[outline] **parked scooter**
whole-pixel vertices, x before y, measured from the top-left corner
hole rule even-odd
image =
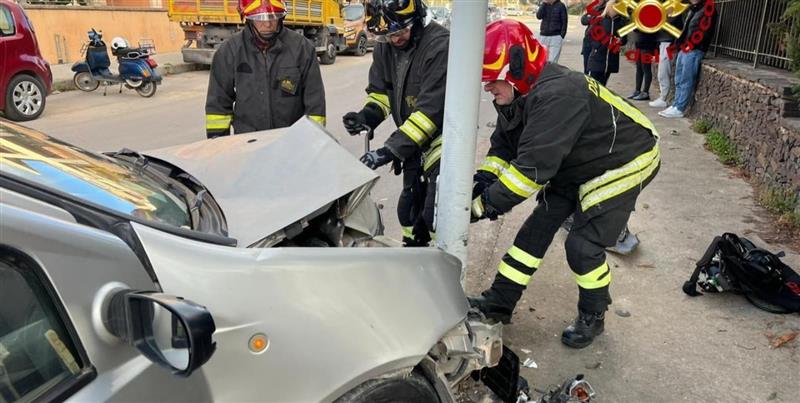
[[[102,33],[98,33],[93,27],[88,33],[89,43],[84,46],[86,56],[84,61],[76,62],[71,68],[75,73],[73,80],[76,87],[83,91],[90,92],[96,90],[102,82],[105,86],[103,95],[106,95],[108,85],[120,83],[120,94],[124,86],[130,89],[135,89],[138,94],[144,97],[151,97],[156,93],[157,85],[163,80],[155,69],[157,65],[156,61],[150,58],[152,48],[140,47],[132,49],[124,38],[116,37],[112,40],[112,55],[117,56],[119,74],[115,74],[110,71],[110,62],[107,51],[106,45],[102,40]]]

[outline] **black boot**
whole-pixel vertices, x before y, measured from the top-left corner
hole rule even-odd
[[[488,319],[504,323],[509,325],[515,305],[514,303],[509,303],[506,299],[502,297],[501,293],[493,288],[483,291],[480,296],[472,297],[468,297],[468,301],[471,306],[479,310]]]
[[[480,294],[482,295],[475,297],[468,297],[469,304],[483,313],[486,318],[507,324],[510,323],[511,317],[516,304],[521,297],[526,287],[512,281],[498,273],[491,287]]]
[[[578,316],[562,333],[562,343],[573,348],[582,348],[586,347],[592,343],[595,337],[603,333],[604,329],[604,318],[605,312],[592,313],[579,310]]]

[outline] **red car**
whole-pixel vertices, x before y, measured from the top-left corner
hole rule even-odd
[[[52,91],[52,74],[49,64],[41,55],[36,37],[31,23],[21,7],[17,3],[7,0],[0,0],[0,109],[4,114],[6,118],[17,121],[23,121],[35,119],[44,111],[47,95]]]

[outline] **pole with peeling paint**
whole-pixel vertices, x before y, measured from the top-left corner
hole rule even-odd
[[[450,36],[443,132],[444,140],[437,196],[436,223],[437,246],[459,258],[462,263],[461,281],[463,286],[465,280],[467,261],[467,248],[472,186],[475,160],[481,83],[482,61],[485,37],[486,14],[489,0],[454,0]]]

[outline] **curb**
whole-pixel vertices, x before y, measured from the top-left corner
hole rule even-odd
[[[191,63],[181,63],[177,64],[165,63],[167,64],[157,66],[156,70],[162,77],[200,70],[207,70],[209,66]],[[77,90],[72,79],[73,78],[66,79],[54,80],[53,85],[53,93],[61,93],[69,91]]]

